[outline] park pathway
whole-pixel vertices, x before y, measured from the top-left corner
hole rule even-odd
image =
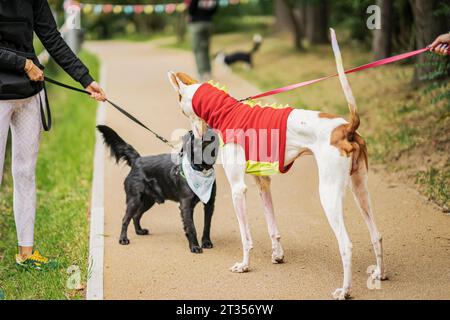
[[[286,263],[274,266],[270,261],[271,247],[259,198],[253,180],[248,176],[248,207],[254,246],[251,257],[251,272],[244,274],[233,274],[228,270],[241,256],[241,245],[237,221],[233,211],[229,188],[221,166],[217,166],[218,193],[212,228],[213,248],[198,256],[189,252],[177,205],[173,203],[156,206],[143,216],[142,225],[150,230],[151,236],[136,236],[131,223],[129,230],[130,245],[124,246],[118,244],[121,221],[126,207],[122,181],[130,169],[124,165],[118,166],[105,154],[105,242],[104,299],[328,299],[334,289],[341,286],[342,269],[336,241],[322,212],[318,198],[316,166],[313,157],[305,157],[297,161],[289,174],[273,178],[273,192],[276,214],[282,236]],[[435,299],[450,298],[450,218],[431,205],[415,191],[397,183],[388,182],[383,173],[371,171],[370,186],[377,222],[384,239],[387,269],[390,281],[383,282],[380,290],[369,290],[366,286],[366,268],[375,262],[367,229],[350,195],[346,197],[345,207],[347,228],[353,243],[353,297],[357,299]],[[169,137],[176,128],[188,128],[188,120],[181,114],[176,101],[177,97],[167,79],[167,70],[182,71],[194,74],[194,60],[188,52],[158,47],[151,43],[114,42],[88,42],[88,48],[99,56],[106,71],[104,82],[110,99],[118,103],[162,135]],[[112,108],[107,108],[106,122],[143,155],[169,152],[167,147]],[[232,95],[242,97],[258,92],[256,88],[232,74],[221,71],[216,74],[217,80],[226,85]],[[195,216],[197,230],[200,235],[203,225],[203,213],[198,205]]]

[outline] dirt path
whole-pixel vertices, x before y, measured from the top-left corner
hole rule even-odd
[[[238,225],[232,207],[229,189],[221,166],[217,167],[218,192],[216,210],[213,218],[212,237],[215,247],[198,256],[188,251],[177,205],[173,203],[155,207],[143,217],[143,226],[150,229],[151,236],[135,236],[132,225],[129,230],[130,246],[118,245],[120,226],[125,207],[124,203],[123,180],[129,170],[126,166],[117,166],[110,158],[105,159],[105,267],[104,299],[328,299],[332,291],[341,285],[342,269],[336,241],[322,212],[318,198],[316,165],[312,156],[299,159],[288,175],[274,177],[273,190],[277,220],[281,231],[286,260],[286,264],[274,265],[270,262],[271,245],[268,236],[261,205],[252,178],[248,178],[248,207],[254,244],[250,272],[246,274],[234,274],[227,270],[241,258],[241,246]],[[347,228],[353,243],[353,296],[357,299],[450,299],[450,217],[445,215],[431,205],[415,191],[397,183],[388,183],[383,174],[371,171],[370,187],[378,225],[383,235],[389,281],[383,282],[381,290],[367,290],[365,269],[375,262],[367,229],[350,195],[346,198],[345,207]],[[147,43],[114,42],[89,43],[89,49],[98,54],[106,69],[108,96],[168,138],[175,128],[188,128],[188,122],[176,106],[176,96],[167,80],[167,70],[182,71],[194,74],[194,63],[190,53],[174,50],[157,48]],[[108,109],[106,123],[112,127],[143,155],[168,152],[166,147],[113,109]],[[221,72],[216,77],[235,97],[244,97],[259,90],[235,76]],[[199,205],[195,216],[197,230],[201,230],[203,214]]]

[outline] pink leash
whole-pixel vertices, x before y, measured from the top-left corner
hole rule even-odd
[[[430,50],[428,47],[410,52],[383,59],[373,62],[357,67],[345,71],[346,74],[348,74],[388,64],[401,60],[409,58]],[[252,100],[260,98],[274,95],[293,90],[302,87],[326,80],[330,78],[338,76],[338,74],[334,74],[328,76],[312,80],[302,82],[276,89],[240,100],[241,101]]]

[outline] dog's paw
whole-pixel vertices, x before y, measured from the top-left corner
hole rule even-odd
[[[274,254],[272,254],[272,263],[275,264],[279,264],[284,263],[284,255],[279,256]]]
[[[130,241],[129,239],[125,237],[126,238],[121,238],[119,239],[119,243],[122,245],[127,245],[131,242]]]
[[[149,234],[149,230],[147,229],[143,229],[139,230],[136,230],[136,234],[139,235],[147,235]]]
[[[211,240],[204,240],[206,241],[202,241],[202,248],[209,249],[213,248],[213,242],[212,244]]]
[[[237,262],[232,266],[230,270],[235,273],[244,273],[249,271],[249,266],[246,264],[241,262]]]
[[[195,246],[191,247],[190,251],[193,253],[199,254],[203,252],[202,248],[198,246]]]
[[[278,245],[278,246],[272,249],[272,263],[275,264],[280,264],[284,262],[284,252],[281,246],[282,245]]]
[[[343,300],[350,299],[350,289],[338,288],[332,294],[333,299],[338,300]]]
[[[381,270],[375,266],[369,266],[367,269],[367,273],[373,280],[377,280],[382,281],[388,280],[388,278],[385,272],[381,272]]]

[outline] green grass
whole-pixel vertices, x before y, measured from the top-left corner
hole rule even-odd
[[[192,49],[190,41],[188,40],[189,36],[188,34],[187,34],[184,41],[180,41],[175,37],[168,37],[161,42],[160,47],[166,48],[179,49],[177,50],[191,51]]]
[[[266,16],[248,15],[238,16],[226,15],[228,16],[217,17],[214,24],[217,33],[221,33],[242,32],[242,30],[246,30],[246,32],[252,32],[265,33],[269,32],[271,27],[274,23],[274,16]]]
[[[49,133],[43,133],[37,167],[37,210],[35,230],[35,247],[44,254],[57,259],[60,265],[57,270],[45,272],[19,270],[15,267],[14,256],[17,251],[17,242],[12,207],[12,181],[10,169],[11,158],[8,151],[0,197],[0,290],[6,299],[79,299],[84,297],[84,291],[73,291],[66,289],[67,274],[65,269],[74,264],[80,268],[83,283],[86,283],[88,265],[88,214],[91,185],[93,153],[95,138],[95,126],[96,102],[84,96],[48,84],[50,103],[53,111],[54,127]],[[97,78],[99,64],[94,55],[82,51],[81,58],[90,69],[92,75]],[[53,66],[46,72],[61,81],[77,85],[64,73]]]
[[[414,185],[432,200],[441,206],[449,206],[450,164],[450,103],[449,99],[450,83],[445,81],[431,90],[429,85],[417,88],[410,85],[414,69],[413,64],[397,63],[388,66],[349,75],[349,80],[356,98],[361,118],[360,133],[367,139],[371,163],[382,164],[397,179]],[[234,71],[263,90],[267,90],[294,83],[336,73],[335,61],[330,45],[313,46],[301,52],[293,49],[291,38],[287,35],[266,35],[261,49],[255,56],[255,68],[249,71],[241,66],[232,67]],[[300,108],[325,111],[348,117],[348,109],[338,79],[334,78],[327,81],[279,95],[275,98],[280,102]],[[251,47],[252,32],[248,32],[213,36],[211,52],[221,51],[247,50]],[[346,40],[342,31],[338,30],[344,63],[347,68],[367,63],[373,59],[370,53],[356,44]],[[171,47],[185,49],[174,43]]]
[[[145,42],[159,39],[167,37],[171,35],[171,33],[163,32],[165,31],[159,31],[161,32],[143,33],[121,34],[114,34],[112,38],[110,40],[117,41],[121,41],[140,42]]]
[[[442,203],[447,204],[447,211],[448,209],[448,204],[450,201],[450,184],[448,183],[450,180],[450,170],[437,169],[432,167],[424,171],[419,171],[417,174],[417,182],[425,187],[425,191],[431,201],[437,201]]]

